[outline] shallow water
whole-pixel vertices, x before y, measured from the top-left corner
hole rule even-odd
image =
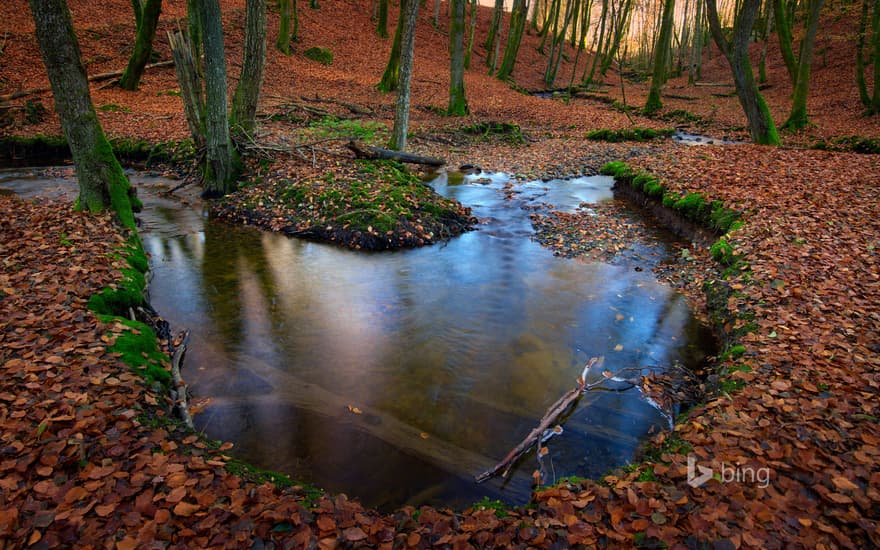
[[[628,366],[662,367],[677,361],[692,367],[702,359],[708,340],[681,297],[655,281],[648,260],[640,272],[627,265],[594,264],[556,258],[532,239],[528,212],[548,202],[563,210],[612,198],[610,177],[509,185],[503,173],[490,176],[467,176],[461,185],[447,185],[443,174],[431,183],[438,191],[470,206],[481,221],[479,229],[438,245],[407,251],[365,253],[206,220],[201,210],[150,191],[162,179],[136,176],[146,208],[141,216],[143,242],[152,259],[151,303],[176,327],[193,330],[184,375],[196,397],[211,397],[211,403],[195,420],[208,436],[235,442],[235,455],[385,509],[408,503],[464,506],[486,496],[524,503],[537,463],[532,453],[506,478],[475,485],[473,476],[493,466],[535,426],[550,404],[572,387],[590,356],[604,356],[604,365],[590,373],[591,380]],[[639,442],[650,432],[664,429],[667,421],[634,390],[586,394],[566,420],[564,433],[550,440],[550,476],[597,476],[630,460]],[[41,188],[70,192],[72,184],[62,172],[31,176],[21,171],[0,173],[0,186],[29,196]],[[665,252],[660,243],[653,254]]]

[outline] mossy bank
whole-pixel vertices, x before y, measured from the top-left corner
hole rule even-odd
[[[424,246],[456,236],[473,228],[476,222],[468,208],[462,206],[458,201],[440,196],[417,176],[401,164],[391,161],[357,161],[317,176],[300,179],[269,178],[250,180],[239,191],[216,204],[212,212],[220,219],[252,225],[287,234],[336,244],[359,250],[386,250]]]

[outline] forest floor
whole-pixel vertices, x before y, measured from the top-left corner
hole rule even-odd
[[[784,134],[785,148],[744,145],[688,147],[670,141],[610,144],[584,140],[589,129],[630,127],[630,120],[605,102],[579,98],[567,102],[525,95],[485,75],[483,49],[475,49],[474,68],[465,75],[472,114],[462,120],[443,117],[448,69],[444,33],[430,25],[427,11],[418,32],[411,151],[445,158],[450,168],[470,163],[525,179],[595,173],[607,160],[622,160],[654,174],[674,193],[699,192],[741,212],[744,224],[726,237],[742,261],[728,274],[701,243],[691,244],[659,272],[708,317],[705,287],[730,291],[709,293],[728,315],[713,318],[720,333],[735,337],[736,350],[716,362],[722,391],[688,413],[672,432],[653,437],[638,468],[536,492],[533,506],[520,509],[415,510],[410,507],[382,515],[346,498],[245,474],[224,446],[211,446],[164,417],[165,396],[151,390],[107,349],[122,326],[100,323],[86,307],[87,298],[120,276],[111,252],[124,241],[107,217],[72,213],[68,204],[0,197],[0,373],[0,539],[10,546],[78,546],[301,547],[562,547],[575,545],[701,547],[787,547],[862,548],[880,545],[880,309],[879,156],[795,147],[850,136],[880,138],[878,120],[860,116],[845,20],[823,23],[809,107],[815,126],[800,134]],[[269,143],[328,119],[316,109],[352,122],[355,128],[390,127],[394,98],[375,91],[391,42],[370,35],[370,2],[322,0],[320,11],[301,7],[301,40],[291,58],[270,50],[258,142]],[[172,69],[150,70],[137,93],[93,85],[93,98],[109,135],[158,142],[188,137]],[[93,2],[70,0],[89,73],[121,69],[133,34],[129,4],[120,0],[103,2],[99,18]],[[684,76],[669,83],[665,112],[714,137],[745,138],[740,109],[726,86],[686,87]],[[542,241],[584,261],[610,260],[623,228],[639,239],[615,211],[596,218],[563,217],[538,223]],[[0,94],[47,86],[27,10],[6,2],[0,8],[4,26]],[[344,145],[330,142],[266,165],[253,161],[254,173],[269,182],[320,177],[335,164],[352,165]],[[3,135],[60,134],[48,93],[12,101]],[[770,45],[767,98],[776,121],[784,119],[790,88],[777,51]],[[528,36],[514,78],[522,89],[539,90],[545,61]],[[243,0],[224,2],[229,59],[240,59]],[[464,134],[464,128],[490,122],[516,123],[524,139]],[[162,60],[170,58],[165,34],[184,13],[182,3],[168,3],[156,46]],[[729,80],[719,56],[704,63],[703,82],[721,84]],[[336,56],[329,67],[305,59],[299,52],[313,45],[331,48]],[[698,488],[688,483],[689,458],[716,475]],[[28,123],[28,99],[40,98],[48,112]],[[630,104],[644,97],[646,85],[624,81]],[[635,116],[638,126],[660,128],[676,123]],[[617,74],[608,75],[607,95],[621,99]],[[766,485],[744,474],[761,471],[770,474]],[[270,15],[270,41],[277,31],[277,15]],[[239,64],[229,63],[233,82]],[[566,60],[560,74],[572,73]]]

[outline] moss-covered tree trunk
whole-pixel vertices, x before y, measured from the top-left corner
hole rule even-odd
[[[756,143],[770,145],[778,145],[780,140],[769,109],[758,88],[748,55],[748,47],[752,31],[760,6],[761,0],[742,0],[740,10],[736,15],[733,31],[733,41],[728,41],[724,36],[718,16],[716,0],[705,0],[710,29],[715,42],[728,60],[732,70],[736,91],[748,121],[752,139]]]
[[[815,42],[823,0],[810,0],[810,10],[804,37],[801,44],[797,70],[798,71],[793,93],[791,114],[782,127],[793,129],[803,129],[808,125],[807,102],[812,61]]]
[[[658,37],[654,50],[653,70],[651,84],[644,109],[645,114],[651,114],[662,108],[661,89],[667,78],[667,68],[670,50],[675,9],[675,0],[666,0],[664,4],[662,20]]]
[[[861,12],[857,36],[856,53],[856,80],[861,101],[864,106],[869,108],[871,105],[871,98],[868,92],[866,81],[864,73],[865,68],[864,51],[867,25],[871,0],[862,0],[861,7]]]
[[[30,6],[35,25],[37,38],[52,90],[56,108],[62,123],[62,128],[72,153],[79,186],[77,208],[98,213],[109,208],[115,211],[122,225],[135,230],[133,206],[137,209],[140,204],[131,193],[132,189],[103,132],[91,100],[87,76],[82,62],[78,42],[74,32],[71,15],[65,0],[29,0]]]
[[[596,48],[593,55],[593,59],[590,65],[589,74],[587,74],[587,70],[585,66],[582,82],[586,86],[592,83],[596,71],[599,65],[599,62],[602,57],[603,46],[606,41],[606,34],[609,0],[602,0],[602,5],[599,23],[599,31],[596,40]]]
[[[524,29],[525,29],[528,6],[526,0],[514,0],[510,19],[508,36],[501,64],[495,76],[501,80],[507,80],[512,74],[516,61]]]
[[[246,8],[245,41],[242,69],[233,99],[232,111],[230,121],[233,128],[238,128],[250,134],[255,126],[256,114],[263,78],[266,54],[266,0],[247,0]]]
[[[464,48],[466,0],[451,0],[450,30],[449,35],[450,67],[450,90],[447,114],[451,116],[465,116],[468,112],[468,108],[465,91],[464,76]]]
[[[378,90],[386,93],[397,89],[399,79],[400,57],[400,53],[406,6],[408,2],[419,0],[401,0],[400,10],[399,11],[397,25],[388,62],[385,70],[380,81],[377,85]]]
[[[792,45],[793,39],[791,24],[786,3],[786,0],[773,0],[773,13],[780,50],[788,72],[792,84],[796,85],[798,75],[797,64]]]
[[[410,106],[410,88],[413,64],[415,39],[419,1],[411,1],[406,4],[401,42],[399,79],[398,86],[394,122],[390,144],[390,148],[399,151],[405,151],[408,126],[408,121]]]
[[[237,156],[231,142],[229,128],[226,68],[221,16],[218,0],[196,0],[203,37],[205,73],[206,98],[205,105],[206,165],[204,175],[204,195],[210,197],[218,197],[234,191],[237,174]]]
[[[279,0],[279,29],[276,41],[276,48],[286,55],[290,55],[291,33],[291,7],[293,0]]]
[[[872,23],[872,35],[871,48],[873,60],[874,87],[871,104],[869,111],[873,114],[880,114],[880,0],[874,0],[874,9]]]
[[[379,0],[378,7],[378,14],[376,30],[379,37],[384,38],[388,38],[388,32],[387,28],[388,24],[388,6],[389,0]]]
[[[193,60],[197,71],[200,76],[204,76],[202,63],[203,43],[202,25],[199,17],[197,4],[199,0],[187,0],[187,16],[188,36]]]
[[[464,69],[469,70],[470,66],[475,36],[475,32],[477,21],[477,0],[469,0],[471,8],[470,10],[469,31],[466,50],[464,60]]]
[[[161,7],[161,0],[146,0],[145,4],[141,5],[139,0],[132,0],[135,7],[136,33],[135,44],[126,68],[120,80],[120,86],[127,90],[136,90],[146,66],[149,61],[152,50],[152,45],[158,24]]]
[[[632,8],[634,4],[633,0],[626,0],[616,13],[612,13],[613,31],[613,35],[604,55],[599,70],[601,76],[604,77],[617,55],[620,45],[624,42],[623,38],[629,27],[629,23],[632,12]]]

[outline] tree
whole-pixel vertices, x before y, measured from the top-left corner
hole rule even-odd
[[[404,28],[402,32],[398,89],[398,93],[396,101],[394,122],[390,144],[390,148],[399,151],[405,151],[406,147],[410,101],[410,87],[414,54],[414,48],[419,2],[411,1],[406,4],[404,19]]]
[[[290,42],[298,40],[298,34],[299,24],[298,17],[297,0],[279,0],[279,6],[280,16],[278,36],[276,42],[276,48],[286,55],[291,55]]]
[[[152,52],[152,44],[156,31],[161,10],[161,0],[147,0],[142,4],[141,0],[132,0],[136,24],[136,35],[135,44],[126,68],[120,80],[120,85],[124,90],[136,90]]]
[[[688,78],[688,84],[693,85],[700,79],[702,55],[702,50],[705,36],[704,29],[704,17],[702,9],[703,5],[702,1],[698,0],[697,5],[694,28],[694,32],[691,50],[690,68]]]
[[[73,156],[79,187],[79,195],[75,205],[77,209],[97,212],[112,209],[123,226],[135,229],[133,209],[138,210],[140,205],[102,129],[91,99],[86,72],[82,62],[78,42],[74,32],[71,15],[65,0],[29,0],[40,51],[50,81],[56,108],[61,120],[63,132],[67,140]]]
[[[807,108],[806,104],[809,88],[809,83],[814,47],[823,0],[809,0],[809,14],[806,31],[801,43],[797,66],[797,73],[794,87],[791,114],[782,127],[792,129],[802,129],[808,125]]]
[[[670,50],[675,8],[675,0],[666,0],[663,9],[662,23],[654,51],[653,71],[650,89],[644,109],[645,114],[654,113],[662,107],[661,94],[661,89],[667,78],[667,68]]]
[[[204,195],[210,197],[222,196],[235,190],[235,185],[238,169],[238,160],[230,138],[227,97],[226,65],[221,16],[218,0],[196,0],[195,2],[202,31],[205,63],[205,113],[206,161]]]
[[[396,91],[399,79],[400,59],[400,54],[402,35],[404,24],[404,18],[407,3],[419,0],[401,0],[401,4],[398,17],[397,25],[388,62],[385,70],[380,81],[377,85],[378,89],[383,92]]]
[[[874,84],[873,94],[869,94],[864,74],[865,70],[864,50],[869,11],[869,0],[863,0],[857,41],[856,62],[856,77],[861,101],[867,108],[867,114],[880,114],[880,2],[874,0],[873,14],[871,18],[870,38],[870,49],[872,53]]]
[[[513,4],[510,19],[508,36],[501,64],[495,76],[501,80],[507,80],[511,76],[516,60],[523,33],[525,27],[528,10],[528,4],[527,0],[513,0]]]
[[[791,21],[788,15],[788,5],[785,0],[773,0],[773,11],[780,48],[781,53],[791,80],[792,84],[795,84],[797,79],[797,61],[794,55],[792,46],[793,38],[792,34]]]
[[[447,114],[451,116],[464,116],[469,112],[465,93],[464,78],[464,36],[466,0],[451,0],[450,30],[449,35],[450,65],[450,93]]]
[[[241,74],[234,94],[230,122],[233,128],[238,128],[248,133],[252,132],[254,128],[260,90],[262,85],[266,54],[266,0],[247,0],[246,6],[245,41]]]
[[[503,12],[504,0],[495,0],[490,26],[484,46],[487,52],[486,61],[486,65],[492,67],[492,57],[491,53],[495,48],[495,43],[498,38]]]
[[[378,7],[378,19],[376,29],[378,36],[382,38],[388,38],[388,32],[387,28],[388,20],[388,8],[389,0],[379,0]]]
[[[748,121],[753,141],[760,144],[776,145],[780,143],[779,136],[768,107],[758,89],[748,55],[748,46],[753,27],[760,7],[761,0],[742,0],[734,22],[732,42],[728,40],[723,33],[718,15],[716,0],[706,0],[706,9],[711,33],[717,45],[730,64],[738,97]]]

